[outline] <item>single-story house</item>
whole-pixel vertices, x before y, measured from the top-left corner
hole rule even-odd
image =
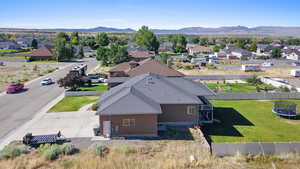
[[[146,59],[153,58],[154,58],[156,54],[155,53],[155,52],[147,50],[137,49],[133,49],[135,50],[128,50],[128,53],[133,60],[138,62]]]
[[[252,56],[252,53],[244,49],[231,45],[227,45],[224,49],[220,50],[218,54],[218,57],[226,57],[228,59],[236,59],[247,58]]]
[[[27,39],[21,38],[17,38],[16,40],[17,44],[18,44],[23,48],[30,47],[32,42],[32,41]]]
[[[120,84],[129,79],[124,77],[132,77],[143,74],[148,72],[158,74],[163,76],[172,77],[182,77],[185,75],[171,68],[157,60],[149,58],[145,60],[138,62],[133,61],[121,63],[109,70],[109,74],[108,85],[110,88]]]
[[[283,56],[287,59],[294,60],[298,60],[296,61],[300,60],[300,51],[296,49],[287,49],[289,50],[284,50],[283,52]]]
[[[146,73],[129,79],[129,80],[122,84],[112,88],[104,93],[103,94],[97,103],[99,107],[96,114],[99,115],[100,136],[112,137],[125,136],[158,136],[158,125],[194,125],[202,123],[213,123],[213,107],[205,97],[214,95],[216,94],[203,84],[186,79],[182,77],[167,77],[151,73]]]
[[[187,48],[188,50],[189,55],[193,55],[201,53],[202,54],[213,54],[213,48],[211,47],[202,46],[198,45],[194,45],[196,46],[191,46]]]
[[[21,49],[21,46],[18,44],[14,42],[10,41],[2,41],[4,42],[0,42],[0,49]]]
[[[45,46],[40,48],[39,48],[33,51],[33,52],[26,55],[27,60],[52,60],[53,58],[53,53],[50,47],[51,46]]]

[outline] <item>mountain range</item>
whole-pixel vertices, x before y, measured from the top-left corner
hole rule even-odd
[[[202,27],[189,27],[178,29],[151,29],[154,33],[161,34],[180,34],[201,35],[260,35],[283,36],[291,36],[300,37],[300,27],[292,27],[270,26],[265,26],[255,27],[251,28],[243,26],[232,26],[228,27],[220,27],[216,28]],[[135,33],[136,30],[129,28],[124,29],[108,27],[95,27],[97,28],[77,29],[58,28],[56,29],[32,29],[10,28],[0,28],[0,31],[10,31],[39,30],[39,31],[43,30],[52,31],[75,32],[87,32],[92,33],[99,32],[122,33]]]

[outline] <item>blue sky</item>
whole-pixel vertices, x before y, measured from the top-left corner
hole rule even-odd
[[[143,25],[147,25],[153,28],[171,29],[194,26],[212,27],[227,26],[235,26],[239,25],[251,27],[260,26],[300,26],[300,0],[2,0],[0,10],[0,27],[38,28],[88,28],[102,26],[124,28],[130,27],[136,29]]]

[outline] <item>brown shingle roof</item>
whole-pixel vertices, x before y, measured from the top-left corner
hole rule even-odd
[[[149,58],[149,59],[144,60],[139,62],[132,62],[134,61],[129,62],[125,62],[120,64],[108,71],[111,72],[118,72],[122,71],[129,75],[130,76],[134,76],[146,73],[153,73],[158,74],[163,76],[174,77],[181,77],[185,75],[181,73],[168,67],[167,65],[160,62],[154,59]],[[130,69],[130,64],[131,64],[134,63],[138,64],[138,66],[134,68]]]
[[[42,47],[33,51],[33,52],[28,54],[27,56],[37,56],[41,57],[39,56],[48,57],[53,56],[52,50],[49,48],[51,47],[45,46],[43,47]]]
[[[146,58],[153,57],[155,56],[155,52],[150,51],[136,50],[131,50],[133,51],[129,51],[129,55],[134,58],[140,58],[138,59],[142,58]]]
[[[209,52],[213,50],[213,48],[211,47],[209,47],[197,45],[195,46],[193,46],[189,47],[190,50],[204,52]]]
[[[170,68],[165,64],[162,63],[158,61],[153,59],[151,59],[144,61],[140,62],[140,64],[139,66],[128,71],[127,74],[132,77],[133,76],[142,75],[140,74],[149,73],[153,73],[158,74],[163,76],[174,77],[180,77],[184,76],[183,74],[177,71]]]

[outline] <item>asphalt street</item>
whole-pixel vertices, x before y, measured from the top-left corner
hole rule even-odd
[[[0,143],[12,132],[25,123],[33,118],[35,114],[39,112],[43,107],[56,98],[61,95],[64,89],[59,87],[55,84],[47,86],[41,86],[40,83],[41,80],[36,80],[25,86],[25,90],[21,92],[13,94],[6,94],[0,95]],[[47,75],[46,77],[49,77],[57,80],[65,76],[72,67],[73,64],[70,63],[70,65],[64,68]],[[85,59],[82,63],[88,64],[88,71],[96,67],[98,63],[95,59]]]

